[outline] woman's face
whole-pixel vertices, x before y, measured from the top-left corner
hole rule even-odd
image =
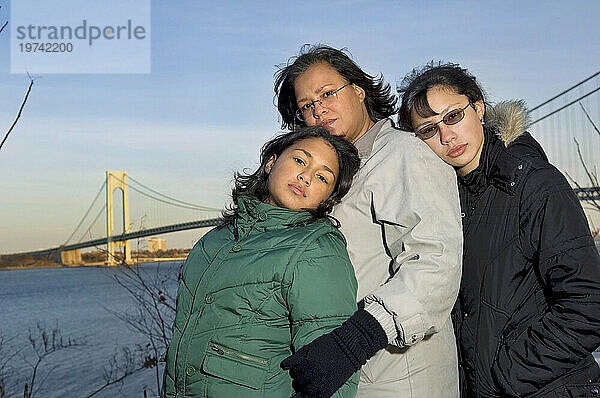
[[[314,101],[314,113],[305,118],[305,123],[309,126],[319,125],[324,127],[333,135],[343,136],[348,141],[353,143],[359,138],[374,124],[369,116],[364,103],[365,97],[365,91],[352,83],[336,93],[336,100],[326,107]],[[332,66],[325,62],[321,62],[312,65],[295,79],[294,86],[296,101],[299,108],[320,98],[325,93],[337,90],[348,83]]]
[[[268,174],[268,184],[269,196],[265,202],[274,205],[294,210],[309,209],[314,210],[331,195],[336,184],[339,171],[337,154],[334,148],[327,142],[320,138],[312,137],[298,141],[283,151],[279,157],[274,156],[266,163],[265,170]]]
[[[427,91],[427,100],[430,107],[437,115],[424,118],[419,115],[413,107],[411,111],[411,120],[415,131],[437,123],[439,130],[434,136],[424,141],[442,160],[454,167],[459,175],[463,176],[474,170],[479,164],[484,138],[483,127],[481,121],[485,112],[484,102],[480,99],[468,107],[469,99],[464,95],[458,94],[451,88],[444,86],[435,86]],[[439,123],[446,114],[459,110],[465,107],[463,119],[451,126],[443,122]]]

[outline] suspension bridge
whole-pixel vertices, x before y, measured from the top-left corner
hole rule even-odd
[[[63,244],[52,248],[27,252],[17,254],[27,256],[43,256],[65,265],[73,265],[82,263],[80,250],[93,247],[102,251],[106,254],[105,265],[115,265],[121,263],[132,264],[130,241],[136,239],[173,232],[199,228],[215,226],[219,223],[221,210],[179,200],[149,187],[130,176],[124,171],[112,171],[106,171],[106,177],[94,198],[78,224]],[[131,222],[129,202],[130,192],[139,194],[135,202],[139,204],[140,200],[144,198],[171,208],[185,209],[194,213],[194,220],[165,224],[165,220],[160,218],[160,211],[147,211],[135,218],[137,222]],[[149,217],[149,212],[154,224],[161,225],[148,228],[145,226]],[[122,253],[117,253],[116,247],[123,247]],[[168,211],[168,217],[173,217],[173,211]],[[138,224],[137,230],[133,231],[135,224]],[[78,240],[74,239],[79,236]]]
[[[51,256],[62,264],[77,263],[81,258],[80,249],[94,247],[107,253],[105,264],[112,265],[121,262],[131,263],[130,240],[178,231],[215,226],[219,223],[220,210],[180,200],[149,187],[122,171],[107,171],[105,179],[92,202],[78,224],[65,242],[53,248],[28,252],[18,255]],[[597,172],[600,162],[600,70],[540,104],[530,108],[530,132],[544,148],[551,162],[566,175],[585,208],[600,211],[600,185]],[[173,209],[183,210],[185,215],[174,216]],[[121,256],[115,255],[117,247],[123,247]],[[154,206],[154,211],[138,210]],[[170,209],[167,213],[156,206]],[[138,213],[130,218],[130,211]],[[130,210],[129,202],[136,204]],[[137,197],[130,201],[130,195]]]

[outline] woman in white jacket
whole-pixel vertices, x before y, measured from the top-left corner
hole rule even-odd
[[[341,222],[341,230],[347,238],[349,252],[359,284],[358,298],[364,306],[339,328],[317,339],[282,362],[282,367],[290,371],[296,391],[311,397],[327,397],[362,366],[358,397],[456,397],[458,393],[456,345],[449,315],[456,299],[461,274],[462,234],[456,177],[452,168],[445,164],[420,140],[410,133],[395,129],[389,117],[396,113],[396,99],[382,80],[366,74],[344,52],[325,46],[315,46],[304,51],[277,74],[275,88],[283,128],[293,129],[298,126],[319,125],[353,143],[359,151],[361,167],[349,192],[332,214]]]

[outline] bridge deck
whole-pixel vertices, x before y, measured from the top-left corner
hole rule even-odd
[[[207,227],[216,226],[221,222],[222,218],[212,218],[214,219],[199,220],[185,223],[175,224],[160,227],[152,228],[124,234],[112,236],[110,241],[124,241],[149,236],[185,230]],[[69,245],[65,245],[47,249],[22,253],[14,253],[21,255],[44,255],[59,251],[66,251],[102,245],[107,243],[107,237]]]

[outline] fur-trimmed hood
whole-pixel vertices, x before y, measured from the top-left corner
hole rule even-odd
[[[547,161],[546,154],[540,145],[526,130],[529,124],[528,114],[524,101],[504,101],[486,109],[486,116],[484,132],[486,137],[483,148],[480,163],[476,169],[465,176],[458,179],[473,192],[480,192],[491,182],[502,190],[511,194],[518,189],[519,184],[529,167],[531,160],[536,159]]]
[[[502,101],[493,106],[486,109],[486,124],[493,129],[500,140],[507,146],[525,132],[529,125],[530,121],[528,112],[524,100],[514,100],[512,101]]]

